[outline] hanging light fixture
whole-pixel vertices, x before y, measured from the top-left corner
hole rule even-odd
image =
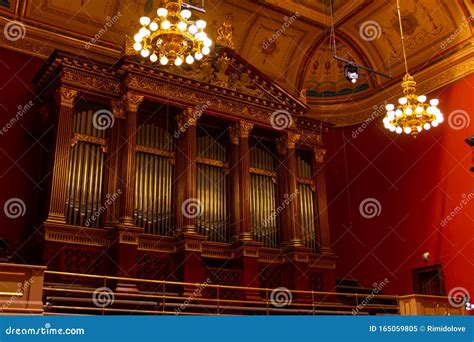
[[[401,84],[404,96],[398,100],[399,104],[397,106],[390,104],[386,105],[387,114],[383,120],[385,127],[391,131],[399,134],[404,133],[413,135],[415,137],[423,130],[428,130],[432,127],[436,127],[445,120],[443,115],[438,107],[439,99],[431,99],[428,103],[425,95],[418,96],[416,93],[416,83],[408,71],[407,59],[406,54],[400,8],[400,0],[397,0],[397,8],[400,27],[403,54],[406,73]]]
[[[213,42],[209,39],[204,31],[207,23],[203,20],[191,21],[191,12],[188,8],[182,9],[183,4],[181,0],[165,0],[164,8],[157,9],[157,17],[153,19],[145,16],[140,18],[140,23],[142,27],[134,37],[135,43],[133,47],[135,51],[139,51],[142,57],[147,58],[153,63],[158,61],[163,65],[170,63],[179,66],[184,63],[191,64],[196,60],[201,60],[204,55],[208,55]]]

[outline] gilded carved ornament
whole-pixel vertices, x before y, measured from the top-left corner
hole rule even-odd
[[[316,148],[315,147],[314,152],[316,162],[321,163],[323,163],[326,154],[326,150],[321,148]]]
[[[246,121],[240,121],[238,125],[238,129],[239,137],[242,138],[249,138],[249,135],[254,126],[255,125]]]
[[[140,105],[143,101],[144,100],[144,96],[135,94],[133,93],[126,93],[123,97],[122,99],[124,107],[127,111],[132,112],[137,112]]]
[[[188,128],[186,127],[188,126],[196,126],[199,118],[202,114],[202,110],[197,110],[194,108],[187,107],[179,116],[178,114],[177,119],[178,127],[180,130]]]
[[[71,108],[73,107],[74,101],[76,97],[78,92],[75,90],[69,88],[63,87],[62,86],[59,90],[58,95],[58,99],[60,103],[61,106]]]

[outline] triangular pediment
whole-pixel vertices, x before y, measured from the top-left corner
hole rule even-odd
[[[189,65],[184,64],[178,67],[170,65],[163,66],[158,63],[145,62],[143,58],[127,48],[128,57],[136,61],[164,72],[203,83],[213,87],[219,87],[227,90],[231,93],[235,93],[237,97],[244,98],[249,96],[260,99],[264,102],[272,102],[285,107],[291,107],[306,112],[309,108],[306,106],[304,97],[295,97],[257,69],[230,48],[221,46],[216,46],[208,57],[200,62]]]

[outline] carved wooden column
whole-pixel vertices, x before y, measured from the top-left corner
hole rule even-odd
[[[235,127],[239,137],[239,147],[238,149],[239,153],[238,157],[239,159],[238,163],[240,182],[239,192],[240,198],[240,217],[241,223],[239,239],[243,241],[249,241],[253,240],[251,230],[251,219],[250,196],[250,161],[249,138],[250,131],[252,130],[254,125],[245,121],[240,121]]]
[[[235,250],[235,259],[237,267],[241,269],[241,286],[250,287],[259,287],[259,264],[258,259],[261,243],[254,241],[252,235],[251,229],[250,178],[250,160],[249,135],[254,125],[245,121],[241,121],[232,127],[230,132],[233,142],[233,148],[237,155],[237,168],[238,172],[237,187],[238,201],[240,202],[237,207],[234,203],[233,210],[238,210],[238,216],[240,220],[240,228],[238,236],[233,245]],[[245,298],[249,300],[260,300],[260,292],[248,289],[244,291]],[[232,186],[236,186],[235,182]]]
[[[67,181],[69,166],[69,155],[73,130],[74,101],[77,95],[77,91],[66,87],[61,87],[58,91],[57,96],[57,100],[59,108],[58,117],[56,123],[56,131],[54,157],[54,165],[52,175],[52,181],[50,193],[49,208],[47,222],[58,223],[66,223],[65,216],[67,189]]]
[[[176,230],[176,234],[180,242],[178,249],[176,264],[178,265],[177,273],[179,274],[180,280],[189,283],[202,283],[205,277],[201,259],[202,245],[205,237],[197,233],[197,218],[202,210],[200,207],[201,204],[197,198],[196,168],[197,148],[197,120],[202,113],[193,108],[187,108],[177,118],[179,134],[176,152],[175,195],[176,199],[175,204]],[[184,286],[183,291],[183,296],[188,296],[195,292],[196,288],[193,286]]]
[[[122,97],[121,104],[113,102],[114,112],[120,111],[122,106],[125,117],[123,130],[123,137],[119,138],[120,152],[122,160],[121,167],[121,176],[117,183],[108,186],[116,186],[121,192],[120,197],[119,220],[118,224],[115,228],[110,230],[110,239],[113,241],[110,250],[112,266],[116,269],[116,275],[120,277],[125,277],[134,278],[136,275],[136,265],[139,234],[143,232],[143,229],[135,226],[133,218],[134,205],[135,179],[135,155],[137,124],[137,110],[145,97],[129,92]],[[115,290],[117,292],[137,292],[136,283],[127,283],[119,281]]]
[[[282,223],[287,225],[280,228],[284,230],[282,233],[282,243],[286,246],[303,246],[301,238],[300,214],[300,207],[297,183],[297,170],[295,145],[300,140],[300,135],[289,132],[284,136],[279,139],[279,143],[278,149],[280,157],[280,163],[278,171],[280,179],[283,183],[279,190],[285,190],[284,192],[279,191],[279,205],[286,206],[282,213]]]
[[[318,243],[321,253],[332,253],[329,230],[329,223],[327,203],[327,194],[325,172],[323,163],[326,152],[326,150],[322,148],[315,148],[314,151],[313,166],[313,170],[315,170],[315,182],[317,190],[317,201],[314,202],[318,204],[317,210],[319,218],[319,226]]]
[[[230,214],[229,226],[231,241],[238,241],[240,234],[240,195],[239,156],[239,133],[236,126],[233,126],[228,129],[230,141],[229,162],[229,189],[231,196],[228,196],[228,206]]]
[[[132,93],[126,93],[122,99],[126,114],[124,134],[124,139],[122,142],[122,173],[120,188],[123,188],[121,199],[120,217],[119,221],[121,225],[132,226],[134,225],[133,214],[134,207],[135,165],[135,151],[136,143],[137,121],[137,111],[144,98],[145,97]]]
[[[279,204],[285,208],[280,215],[282,215],[282,223],[287,223],[289,226],[281,226],[280,229],[284,230],[282,236],[282,245],[286,257],[286,261],[282,278],[283,284],[289,288],[301,291],[309,291],[309,276],[308,276],[310,248],[304,246],[301,239],[301,223],[300,199],[298,191],[297,178],[296,143],[300,140],[300,135],[292,132],[286,132],[288,133],[280,138],[278,147],[280,158],[280,163],[278,171],[280,177],[285,183],[286,192],[279,194],[280,201]],[[305,301],[309,298],[296,293],[294,301]]]
[[[197,133],[197,122],[200,112],[188,107],[185,111],[177,117],[177,122],[180,135],[178,139],[178,147],[176,151],[176,176],[175,180],[176,188],[176,227],[178,232],[191,233],[196,233],[197,216],[195,210],[200,211],[199,204],[197,197],[196,181]]]
[[[119,179],[121,176],[121,164],[122,160],[121,155],[120,146],[123,122],[125,118],[125,110],[122,101],[112,101],[112,111],[115,122],[113,126],[108,129],[108,136],[107,136],[109,152],[106,157],[106,167],[105,169],[106,173],[107,189],[105,197],[117,194],[122,195],[123,191],[119,185]],[[120,198],[110,205],[105,207],[104,217],[105,227],[112,228],[118,224],[120,215]]]

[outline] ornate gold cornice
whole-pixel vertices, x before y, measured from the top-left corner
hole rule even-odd
[[[123,105],[126,110],[130,112],[137,112],[140,105],[143,101],[144,100],[144,96],[135,94],[130,92],[129,92],[124,95],[122,99]]]
[[[65,87],[60,87],[58,91],[58,100],[59,104],[63,107],[73,108],[74,104],[74,101],[77,95],[77,90],[75,90]]]

